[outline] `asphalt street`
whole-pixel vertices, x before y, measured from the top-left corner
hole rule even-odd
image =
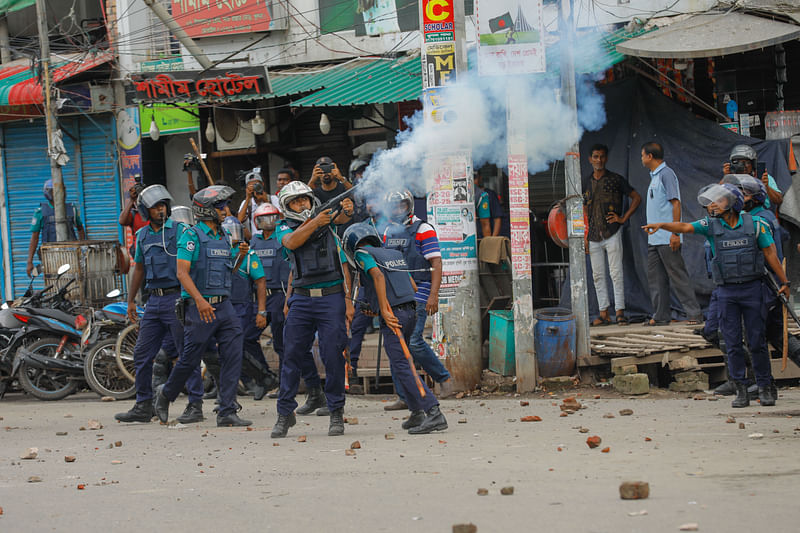
[[[88,392],[57,402],[43,402],[15,393],[0,401],[0,532],[280,531],[285,532],[450,532],[454,524],[475,523],[478,532],[542,531],[555,532],[669,532],[696,523],[699,531],[745,531],[796,532],[800,516],[796,490],[800,483],[800,389],[782,389],[776,407],[731,409],[729,397],[714,401],[654,394],[638,398],[623,398],[586,388],[549,397],[486,396],[443,400],[442,405],[451,427],[445,432],[412,437],[400,428],[402,413],[383,411],[387,396],[349,397],[345,412],[348,422],[344,437],[327,437],[327,417],[303,416],[285,439],[271,440],[268,435],[275,418],[275,400],[242,399],[244,416],[255,421],[251,430],[215,427],[210,401],[205,403],[206,422],[186,427],[116,423],[114,413],[128,409],[133,402],[103,402]],[[647,481],[651,497],[643,500],[620,500],[619,484],[627,480]],[[584,408],[561,417],[560,399],[576,394]],[[590,450],[585,441],[593,435],[603,439],[599,447]],[[182,396],[172,407],[172,417],[181,413],[186,401]],[[36,459],[20,459],[32,446],[39,449]],[[513,487],[513,495],[501,495],[502,487]],[[99,421],[103,428],[91,430],[90,420]],[[541,421],[521,422],[522,417],[541,417]],[[361,448],[348,451],[357,440]]]

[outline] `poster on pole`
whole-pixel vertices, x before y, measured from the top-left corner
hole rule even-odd
[[[546,70],[542,0],[475,0],[475,7],[478,29],[478,69],[480,75],[509,75],[542,72]]]
[[[129,200],[128,192],[135,182],[141,182],[142,168],[141,133],[139,107],[129,107],[118,110],[116,118],[117,132],[117,141],[119,152],[120,173],[124,200]],[[130,227],[126,227],[126,248],[130,248],[133,243],[133,234]]]

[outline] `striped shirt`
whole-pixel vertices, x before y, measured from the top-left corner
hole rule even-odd
[[[416,245],[419,252],[429,261],[433,258],[441,257],[439,242],[435,230],[430,224],[424,222],[418,227],[415,239]],[[423,304],[427,303],[431,290],[431,282],[416,282],[417,286],[417,291],[415,295],[415,300]],[[407,224],[412,224],[419,220],[415,215]],[[386,237],[384,232],[384,242]]]

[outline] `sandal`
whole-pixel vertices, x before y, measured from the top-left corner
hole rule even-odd
[[[628,318],[623,315],[617,315],[616,318],[616,324],[621,326],[624,325],[628,325],[629,323]]]
[[[610,320],[603,317],[598,316],[590,325],[590,327],[606,326],[611,325],[612,322]]]
[[[657,321],[654,319],[650,319],[649,321],[645,323],[645,326],[653,327],[656,326],[662,326],[669,325],[671,321]]]

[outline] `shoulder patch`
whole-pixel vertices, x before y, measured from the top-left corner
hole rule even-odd
[[[251,268],[255,269],[258,268],[258,262],[254,261],[251,264]]]
[[[187,242],[186,247],[187,251],[192,252],[195,250],[196,243],[193,241],[191,240]]]
[[[763,225],[759,224],[760,225],[761,233],[766,233],[766,229]]]
[[[32,217],[31,221],[31,225],[33,225],[37,224],[38,221],[36,217],[34,217],[36,216]]]

